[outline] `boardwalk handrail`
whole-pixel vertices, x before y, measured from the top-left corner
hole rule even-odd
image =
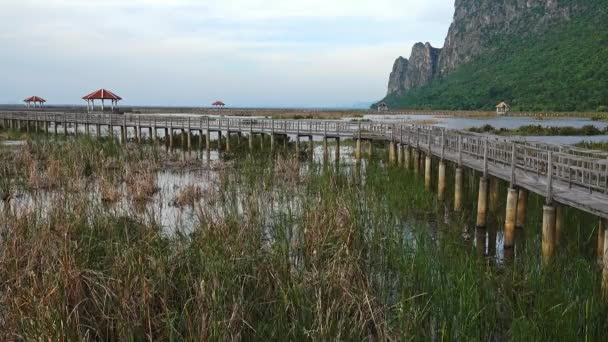
[[[593,192],[608,193],[608,153],[584,149],[565,145],[536,142],[516,137],[499,136],[440,128],[435,126],[400,123],[382,123],[366,121],[312,120],[300,120],[242,117],[192,116],[151,115],[128,114],[122,115],[49,112],[0,112],[0,119],[9,120],[22,120],[60,124],[107,125],[145,128],[162,128],[206,131],[204,130],[236,132],[318,136],[390,141],[419,148],[439,156],[454,155],[465,156],[489,165],[521,171],[558,181]]]

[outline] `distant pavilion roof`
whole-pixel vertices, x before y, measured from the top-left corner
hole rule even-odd
[[[508,108],[509,106],[506,102],[502,102],[495,107],[497,108]]]
[[[46,102],[46,100],[40,97],[36,96],[32,96],[24,100],[23,101],[27,103],[30,102],[38,102],[42,103]]]
[[[82,98],[82,99],[87,100],[113,100],[118,101],[123,99],[119,96],[113,93],[112,92],[102,88],[87,95]]]
[[[217,101],[212,104],[214,106],[226,106],[224,105],[226,104],[221,101]]]
[[[378,104],[379,107],[388,107],[388,105],[384,102],[380,102],[382,103]]]

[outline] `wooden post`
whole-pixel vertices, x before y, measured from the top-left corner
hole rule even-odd
[[[361,139],[360,137],[356,139],[355,155],[355,159],[358,161],[362,160],[361,159]]]
[[[454,207],[454,211],[457,212],[461,212],[462,210],[462,203],[463,181],[463,170],[461,167],[457,167],[455,171],[455,190]]]
[[[414,171],[415,175],[417,175],[419,174],[420,166],[420,156],[421,158],[420,152],[417,148],[414,152]]]
[[[403,163],[403,155],[402,151],[403,149],[401,144],[399,142],[396,146],[397,159],[397,163],[400,167]]]
[[[556,213],[555,234],[555,245],[558,249],[561,243],[562,234],[564,227],[565,222],[564,221],[564,214],[563,216],[564,209],[563,205],[557,203],[556,208]]]
[[[391,165],[395,163],[395,145],[393,141],[391,139],[388,144],[389,160],[389,164],[391,164]]]
[[[126,131],[125,133],[126,127],[123,125],[121,125],[120,128],[121,131],[119,143],[124,144],[126,141],[125,136],[126,138]]]
[[[230,147],[231,149],[230,142],[230,119],[228,119],[227,123],[226,140],[226,151],[229,152],[230,152]]]
[[[211,133],[209,129],[206,129],[205,132],[205,150],[208,152],[210,152],[210,135]]]
[[[488,203],[489,210],[491,213],[495,213],[498,211],[499,197],[499,188],[500,184],[499,183],[499,179],[495,177],[488,177],[489,181],[489,188]]]
[[[340,160],[340,139],[338,136],[336,139],[336,143],[335,160],[337,164],[338,164]]]
[[[485,177],[481,177],[480,180],[478,198],[477,214],[476,227],[479,228],[485,228],[487,224],[487,206],[488,184],[488,179]]]
[[[191,143],[192,137],[192,133],[190,127],[190,122],[189,124],[189,128],[187,130],[187,149],[190,150],[191,150],[192,142]]]
[[[444,201],[445,197],[446,187],[446,165],[444,160],[439,161],[438,176],[438,197],[439,201]]]
[[[608,301],[608,262],[604,262],[603,265],[602,284],[602,288],[604,296],[604,299]],[[603,240],[603,260],[608,260],[608,234],[606,234],[604,229]],[[608,222],[604,219],[600,219],[604,228],[606,227]]]
[[[403,155],[404,163],[404,168],[408,169],[409,170],[411,166],[411,147],[409,146],[404,146],[403,150],[404,156]]]
[[[545,205],[543,208],[542,236],[542,257],[544,265],[548,265],[554,257],[555,251],[555,224],[556,220],[555,211],[555,207],[551,205]]]
[[[430,190],[431,189],[432,173],[431,166],[432,168],[432,159],[430,154],[428,154],[425,159],[425,186],[426,190]]]
[[[513,248],[514,244],[515,236],[515,231],[518,200],[518,190],[510,188],[508,191],[506,207],[505,226],[504,248]]]
[[[526,217],[527,213],[528,191],[522,187],[519,191],[517,203],[516,226],[519,229],[523,229],[525,225]]]
[[[309,138],[309,152],[308,154],[309,158],[311,161],[314,160],[314,140],[312,135],[310,135]]]
[[[598,264],[602,265],[604,260],[605,242],[605,235],[608,235],[608,234],[605,234],[606,227],[608,222],[604,219],[600,219],[599,222],[598,226],[597,247],[597,258]]]

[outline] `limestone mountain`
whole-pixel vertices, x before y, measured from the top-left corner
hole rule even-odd
[[[436,109],[490,109],[498,102],[508,100],[516,110],[604,110],[608,103],[608,0],[456,0],[454,18],[442,48],[438,49],[428,44],[416,43],[409,59],[397,58],[390,76],[387,97],[383,100],[393,107]]]

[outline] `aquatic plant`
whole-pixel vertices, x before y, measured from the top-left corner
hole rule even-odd
[[[468,201],[462,215],[446,214],[451,202],[439,203],[412,172],[376,159],[353,165],[308,163],[283,154],[275,155],[235,156],[229,165],[221,163],[193,211],[198,221],[193,231],[170,234],[143,215],[125,215],[102,205],[86,191],[73,191],[68,177],[76,176],[93,183],[106,182],[115,190],[123,180],[138,179],[137,169],[154,174],[146,159],[162,166],[166,157],[149,146],[116,147],[112,142],[33,142],[27,151],[34,161],[57,160],[62,178],[44,209],[35,201],[22,210],[0,209],[0,339],[5,340],[208,340],[212,339],[351,340],[511,340],[600,340],[608,327],[608,308],[601,297],[599,275],[595,264],[593,219],[568,209],[562,248],[555,263],[547,269],[540,266],[540,216],[543,200],[531,195],[525,242],[517,245],[513,261],[502,257],[499,242],[505,200],[498,200],[491,215],[491,228],[475,233],[471,221],[475,201]],[[477,179],[474,172],[466,172],[466,198],[475,198]],[[5,173],[18,180],[28,164],[14,163]],[[0,151],[3,161],[14,161],[17,156]],[[124,205],[136,206],[133,200]]]

